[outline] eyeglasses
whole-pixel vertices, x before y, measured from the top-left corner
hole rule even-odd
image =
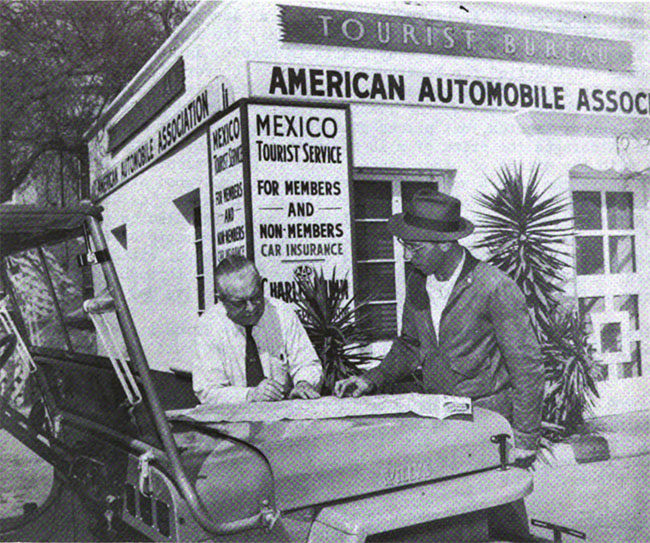
[[[220,299],[226,304],[230,305],[235,309],[240,310],[244,309],[249,302],[255,306],[259,306],[263,301],[263,288],[261,284],[257,288],[255,292],[248,297],[244,298],[235,299],[225,296],[220,296]]]
[[[404,248],[408,250],[412,253],[415,253],[421,251],[426,248],[425,242],[419,241],[406,241],[398,237],[397,240]]]

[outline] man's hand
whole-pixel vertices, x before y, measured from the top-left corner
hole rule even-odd
[[[367,379],[361,376],[353,376],[336,382],[334,388],[334,394],[338,397],[348,396],[357,397],[370,393],[374,387],[373,383]]]
[[[283,387],[276,381],[266,378],[254,388],[249,391],[248,396],[248,400],[252,402],[273,401],[281,400],[284,398]]]
[[[510,455],[511,459],[511,464],[517,467],[527,469],[531,468],[536,459],[537,455],[537,450],[533,450],[514,447],[511,451]]]
[[[305,381],[299,381],[294,387],[289,394],[289,399],[297,398],[304,399],[315,399],[320,397],[319,392],[311,385]]]

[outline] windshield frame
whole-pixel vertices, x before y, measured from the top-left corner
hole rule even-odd
[[[71,238],[31,248],[3,256],[0,263],[1,285],[9,296],[16,324],[29,350],[47,349],[50,353],[54,351],[71,355],[78,354],[98,356],[102,355],[96,331],[89,317],[83,309],[83,302],[88,296],[87,287],[93,288],[92,281],[84,277],[85,272],[79,262],[74,263],[84,240],[73,234]],[[55,253],[65,252],[67,256],[63,262]],[[45,337],[42,342],[38,339],[41,334]]]

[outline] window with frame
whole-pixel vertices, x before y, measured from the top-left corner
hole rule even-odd
[[[634,196],[632,192],[596,191],[573,191],[574,217],[576,232],[576,271],[578,275],[594,275],[636,273],[636,266],[634,223],[633,211],[634,207]]]
[[[203,235],[200,192],[199,189],[195,189],[172,201],[192,229],[192,239],[194,247],[194,257],[195,263],[194,270],[194,282],[196,286],[197,304],[198,315],[202,315],[206,307],[205,276],[203,249]]]
[[[641,376],[641,335],[639,325],[639,292],[625,291],[630,288],[629,280],[621,282],[622,277],[637,274],[635,221],[634,216],[634,193],[630,191],[602,190],[572,190],[576,246],[575,261],[579,287],[579,311],[586,319],[589,333],[600,362],[600,376],[602,380],[622,379]]]
[[[387,229],[387,222],[390,216],[403,210],[402,201],[409,201],[417,190],[427,188],[445,191],[450,189],[455,175],[455,170],[433,170],[378,168],[359,168],[354,170],[353,183],[354,257],[356,265],[356,296],[359,301],[368,301],[365,311],[375,339],[390,339],[398,333],[398,314],[404,295],[404,287],[409,265],[403,266],[403,250]]]

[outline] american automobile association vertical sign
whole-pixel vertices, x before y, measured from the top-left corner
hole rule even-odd
[[[323,271],[329,279],[335,269],[336,280],[344,282],[349,296],[352,292],[352,259],[350,205],[350,161],[348,141],[349,132],[347,106],[328,106],[298,103],[248,103],[247,108],[247,130],[250,173],[253,253],[255,261],[261,273],[268,281],[266,293],[290,301],[295,298],[297,286],[294,276]]]

